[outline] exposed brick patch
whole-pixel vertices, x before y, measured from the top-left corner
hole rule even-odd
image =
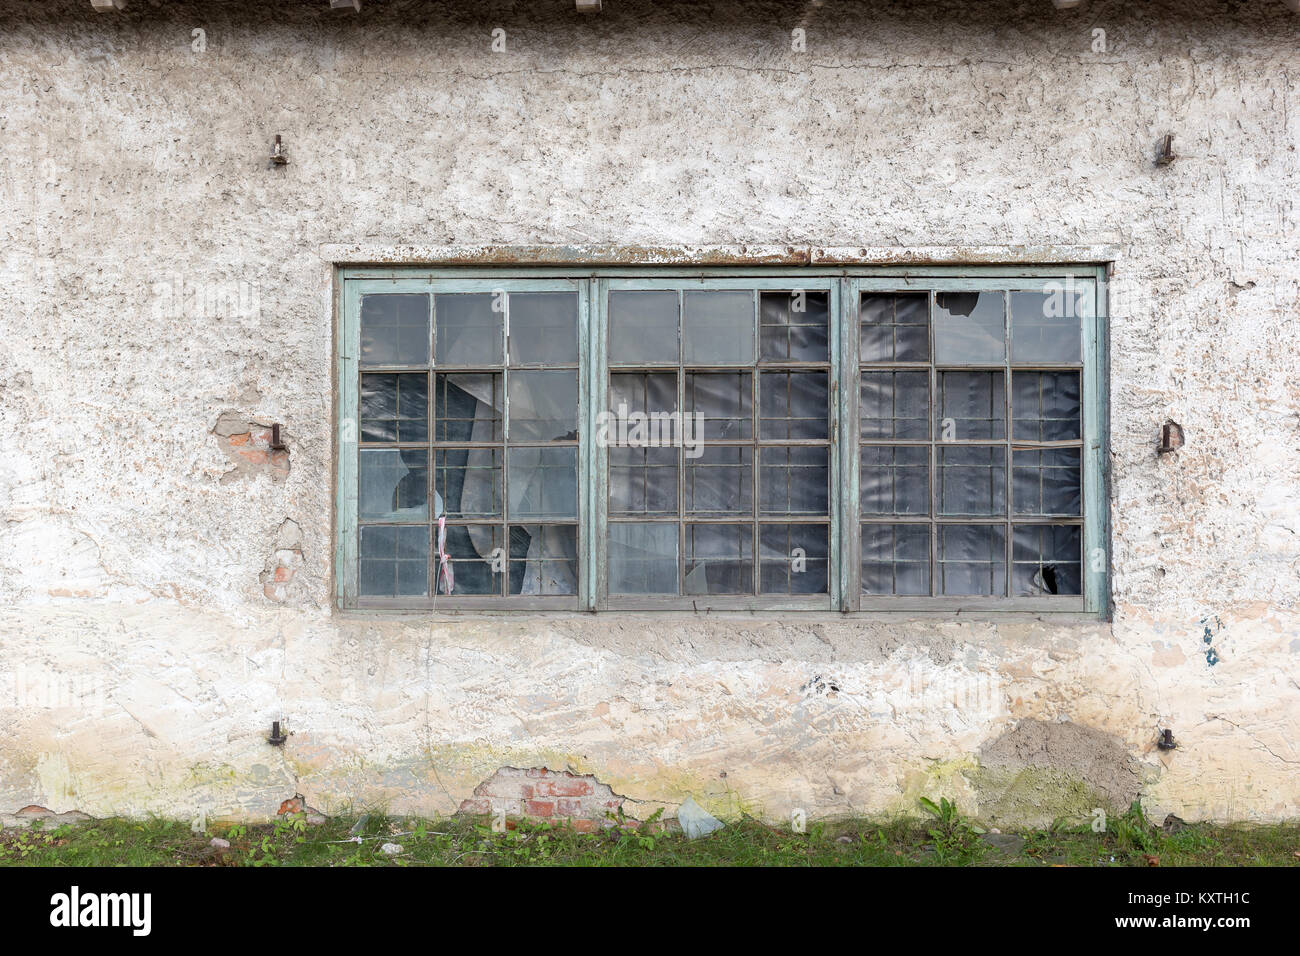
[[[581,832],[591,832],[610,823],[609,814],[616,814],[625,801],[607,785],[599,782],[593,775],[576,775],[567,771],[553,771],[546,768],[519,769],[506,767],[502,769],[476,787],[471,798],[461,801],[459,812],[467,815],[505,812],[507,820],[520,818],[557,823],[563,821]]]
[[[266,598],[284,604],[289,598],[289,586],[304,563],[304,557],[301,527],[291,519],[286,519],[277,530],[275,546],[259,578]]]
[[[288,476],[290,469],[290,455],[288,450],[275,450],[271,448],[271,425],[245,419],[235,412],[228,411],[222,413],[212,431],[223,451],[235,466],[220,477],[223,484],[242,478],[265,474],[269,475],[273,481],[282,481]],[[282,431],[282,441],[287,441]]]

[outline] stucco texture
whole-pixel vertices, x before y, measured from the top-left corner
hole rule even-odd
[[[124,13],[95,15],[87,2],[0,3],[0,812],[32,804],[91,813],[264,817],[296,791],[326,813],[352,806],[448,814],[502,766],[593,773],[636,812],[693,797],[721,817],[889,813],[941,794],[990,819],[1039,823],[1140,797],[1152,816],[1277,821],[1300,813],[1300,299],[1295,197],[1300,194],[1300,19],[1278,2],[1096,2],[1069,13],[1035,2],[849,4],[606,3],[604,14],[580,18],[569,3],[365,3],[362,15],[329,15],[323,3],[131,3]],[[458,245],[1114,246],[1110,400],[1114,619],[620,615],[384,619],[332,609],[334,246]],[[1186,448],[1157,458],[1156,434],[1167,417],[1186,427]],[[270,424],[284,423],[288,460],[265,447]],[[281,749],[266,744],[272,719],[293,733]],[[277,133],[291,162],[279,169],[267,162]],[[1166,132],[1178,159],[1153,162]],[[793,28],[806,29],[807,52],[791,51]],[[493,28],[506,30],[506,53],[491,52]],[[1155,749],[1166,726],[1180,747]]]

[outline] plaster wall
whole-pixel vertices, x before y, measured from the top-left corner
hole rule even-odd
[[[0,808],[265,817],[295,791],[326,812],[353,805],[447,814],[503,766],[589,772],[637,809],[695,799],[722,816],[890,812],[940,794],[989,819],[1037,822],[1140,796],[1152,815],[1277,821],[1300,813],[1300,259],[1300,19],[1276,2],[1095,2],[1066,13],[1045,2],[607,4],[603,15],[579,18],[568,3],[367,3],[361,16],[328,16],[322,3],[132,3],[124,13],[95,16],[85,2],[0,3]],[[339,247],[423,245],[844,246],[854,248],[1113,246],[1110,400],[1114,619],[774,616],[383,617],[339,614],[332,603],[333,266]],[[1188,447],[1157,460],[1154,439],[1166,417],[1186,427]],[[285,422],[289,458],[257,457],[271,422]],[[1177,161],[1156,166],[1156,143],[1172,131]],[[275,718],[293,732],[281,750],[264,741]],[[282,134],[290,165],[268,167],[274,135]],[[1162,727],[1174,729],[1180,749],[1154,749]],[[806,52],[791,51],[793,28],[806,29]]]

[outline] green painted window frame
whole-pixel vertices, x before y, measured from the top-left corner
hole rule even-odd
[[[729,611],[881,613],[1023,612],[1110,617],[1108,447],[1108,320],[1105,264],[1048,266],[863,266],[847,268],[808,266],[665,268],[642,266],[587,268],[549,267],[340,267],[336,268],[335,601],[340,610],[464,612],[485,611]],[[831,492],[829,594],[812,597],[752,596],[611,597],[607,595],[607,457],[594,440],[609,381],[607,303],[610,290],[688,288],[826,291],[829,303]],[[862,292],[1040,291],[1050,283],[1072,283],[1092,299],[1092,316],[1082,316],[1082,595],[1025,597],[874,597],[860,595],[860,539],[858,447],[859,303]],[[579,583],[577,596],[362,598],[358,595],[357,489],[360,321],[362,294],[485,291],[540,291],[570,288],[578,292],[579,403],[578,486]]]

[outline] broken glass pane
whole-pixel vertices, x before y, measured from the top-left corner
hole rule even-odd
[[[623,291],[609,293],[609,359],[611,364],[624,363],[648,364],[659,363],[676,364],[679,358],[678,325],[679,295],[676,291]]]
[[[828,361],[828,295],[824,292],[764,292],[760,294],[760,355],[763,360],[823,362]]]
[[[753,364],[755,356],[755,309],[754,294],[749,291],[689,291],[684,293],[683,335],[684,339],[684,363],[690,365]]]
[[[359,557],[359,593],[363,596],[428,596],[428,561],[430,546],[430,528],[426,526],[372,526],[364,525],[360,527]]]
[[[435,471],[434,476],[435,508],[434,519],[445,514],[449,518],[503,517],[502,474],[502,449],[489,447],[459,448],[440,448],[434,450]]]
[[[1077,526],[1055,525],[1016,525],[1013,531],[1013,594],[1020,596],[1069,595],[1081,595],[1081,529]]]
[[[685,593],[690,594],[754,594],[753,525],[719,524],[688,524],[685,529]]]
[[[860,492],[861,510],[864,515],[928,515],[930,511],[930,448],[926,446],[865,446],[860,449]]]
[[[677,594],[679,589],[678,572],[678,529],[675,523],[632,524],[615,522],[608,525],[609,593],[614,594]]]
[[[511,525],[509,541],[509,593],[513,595],[574,595],[578,593],[577,528],[572,525]]]
[[[361,520],[404,521],[428,521],[428,451],[423,449],[361,449],[359,464],[358,513]]]
[[[760,512],[765,514],[827,515],[829,505],[829,448],[814,446],[763,447],[760,451]]]
[[[569,292],[543,292],[539,293],[514,293],[509,296],[509,336],[510,362],[517,364],[543,364],[556,365],[573,364],[578,361],[577,331],[578,311],[578,294]]]
[[[503,528],[498,525],[455,525],[449,523],[446,527],[445,548],[451,560],[454,577],[453,597],[467,595],[502,595],[505,577],[506,556],[503,544]],[[443,585],[439,582],[438,593],[443,594]]]
[[[1005,333],[1005,295],[1001,292],[940,292],[935,295],[935,340],[936,362],[944,365],[1001,364],[1006,360]]]
[[[929,373],[925,371],[870,371],[861,373],[859,419],[862,439],[928,439],[930,435]]]
[[[768,372],[760,374],[760,437],[766,439],[792,440],[825,439],[829,433],[829,389],[827,372]]]
[[[361,417],[361,441],[366,442],[388,442],[423,443],[428,441],[428,379],[425,373],[394,374],[366,373],[361,375],[360,399]]]
[[[929,362],[929,294],[925,292],[913,293],[864,293],[861,298],[860,357],[861,362]]]
[[[699,458],[684,458],[685,480],[685,510],[693,514],[727,515],[744,513],[753,514],[753,448],[749,446],[707,445]]]
[[[941,595],[969,595],[1006,596],[1006,528],[1002,525],[940,525],[938,531],[939,552],[938,563]]]
[[[803,524],[762,524],[760,528],[760,572],[762,593],[792,594],[826,594],[828,589],[828,529],[826,525]]]
[[[1015,514],[1058,515],[1079,516],[1081,512],[1081,450],[1077,448],[1051,448],[1047,449],[1013,449],[1013,483]]]
[[[930,526],[919,524],[863,524],[861,531],[861,592],[868,595],[929,595],[931,591],[930,580],[930,562],[931,540]]]
[[[1012,401],[1014,438],[1035,441],[1055,441],[1078,440],[1081,436],[1080,372],[1075,371],[1014,371],[1013,376],[1013,388]]]
[[[503,440],[502,411],[504,403],[501,373],[443,373],[435,375],[435,436],[437,441],[460,442],[490,442]]]
[[[965,515],[978,516],[1005,515],[1007,511],[1007,470],[1005,446],[953,446],[938,447],[939,491],[939,513],[946,515]]]
[[[509,372],[508,383],[509,393],[508,433],[511,441],[552,441],[577,440],[577,416],[578,382],[576,371],[521,370]]]
[[[940,441],[960,441],[1004,438],[1006,433],[1006,411],[1004,373],[1000,371],[938,372],[937,384],[939,399],[936,415],[936,427]]]
[[[388,365],[427,365],[429,345],[429,296],[422,294],[372,294],[361,296],[361,348],[360,365],[365,366]]]
[[[436,365],[497,365],[502,364],[505,297],[503,293],[455,293],[435,295],[436,329]]]
[[[577,498],[577,450],[574,446],[543,447],[513,447],[509,449],[508,478],[510,517],[515,518],[576,518]]]
[[[1083,319],[1092,317],[1091,290],[1074,287],[1073,283],[1055,283],[1045,292],[1014,292],[1010,294],[1012,336],[1011,343],[1011,362],[1016,363],[1076,363],[1081,361],[1081,332]]]

